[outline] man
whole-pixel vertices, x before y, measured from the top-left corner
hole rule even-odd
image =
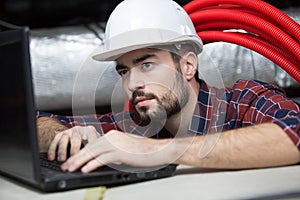
[[[58,160],[65,161],[61,169],[72,172],[79,169],[85,173],[89,172],[102,165],[113,163],[122,163],[139,166],[154,166],[172,163],[203,167],[240,169],[278,166],[294,164],[300,162],[300,107],[292,101],[287,99],[282,90],[272,85],[255,81],[239,81],[230,89],[219,89],[208,86],[203,80],[199,80],[197,71],[198,61],[197,56],[202,50],[202,41],[198,36],[189,17],[179,5],[170,0],[125,0],[116,7],[109,19],[106,28],[104,46],[93,58],[100,61],[116,61],[116,69],[122,78],[123,87],[134,109],[133,112],[110,113],[106,115],[67,117],[53,115],[42,113],[38,114],[38,127],[40,146],[40,151],[48,151],[49,160],[55,159],[57,150]],[[89,142],[81,149],[82,142]],[[72,157],[66,158],[69,150]]]

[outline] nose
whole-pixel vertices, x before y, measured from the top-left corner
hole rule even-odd
[[[142,77],[142,76],[137,69],[134,68],[130,70],[130,72],[129,76],[127,80],[129,81],[127,82],[128,88],[131,92],[135,91],[139,89],[144,89],[145,85],[145,83]]]

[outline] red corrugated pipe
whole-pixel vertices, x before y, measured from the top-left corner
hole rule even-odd
[[[280,47],[284,46],[287,49],[293,54],[295,54],[300,63],[300,44],[296,41],[288,34],[267,21],[258,17],[240,11],[223,9],[214,9],[212,10],[208,10],[195,12],[190,14],[190,16],[195,25],[201,24],[202,20],[205,22],[220,20],[225,21],[234,22],[246,25],[254,30],[253,34],[257,33],[261,37],[273,44]]]
[[[260,54],[271,60],[275,63],[280,66],[290,74],[296,74],[295,78],[300,79],[300,73],[297,73],[297,65],[293,63],[290,59],[285,57],[282,53],[281,50],[275,48],[259,38],[256,38],[256,36],[248,34],[240,33],[227,32],[217,31],[206,31],[207,34],[199,33],[199,36],[204,40],[208,42],[217,40],[227,42],[240,45],[255,51]],[[292,66],[288,68],[284,66]]]
[[[233,27],[237,27],[235,28],[240,29],[246,30],[250,32],[260,32],[256,28],[248,26],[244,24],[232,22],[222,21],[210,21],[212,22],[207,22],[197,25],[196,24],[196,29],[207,30],[202,35],[200,31],[199,34],[201,34],[201,37],[208,35],[210,30],[217,30],[221,31],[225,28],[229,29]],[[299,63],[298,59],[284,49],[280,48],[281,47],[274,46],[269,42],[263,38],[257,36],[253,34],[248,34],[248,35],[257,37],[257,39],[260,39],[260,42],[263,42],[271,48],[271,49],[275,49],[279,52],[282,57],[286,57],[288,59],[296,65]],[[202,39],[207,43],[216,41],[217,37],[214,37],[214,40],[210,39],[208,41],[208,37],[206,37]],[[223,39],[224,42],[230,42],[228,41],[224,41],[224,37]],[[221,39],[218,40],[221,41]],[[251,49],[254,50],[256,49]]]
[[[194,24],[199,35],[202,39],[204,44],[221,41],[237,44],[253,50],[265,56],[281,67],[300,83],[300,25],[287,15],[278,9],[265,2],[258,0],[194,0],[184,6],[184,8],[190,16]],[[242,29],[248,33],[246,34],[224,33],[222,31],[229,31],[233,29]],[[217,32],[210,32],[213,30],[217,30]]]
[[[300,38],[300,25],[296,22],[290,17],[286,14],[280,10],[265,2],[260,0],[194,0],[184,6],[184,10],[185,9],[187,13],[192,13],[200,10],[206,8],[206,9],[212,6],[220,6],[227,5],[235,7],[239,6],[256,12],[257,13],[265,15],[268,19],[272,19],[278,24],[279,24],[287,30],[290,34],[295,36],[299,42]]]

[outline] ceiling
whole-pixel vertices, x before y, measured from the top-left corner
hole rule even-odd
[[[0,0],[0,19],[17,25],[26,25],[32,28],[48,27],[70,25],[95,22],[105,22],[113,9],[121,0]],[[283,8],[300,6],[300,1],[296,0],[265,0],[268,2],[279,8]],[[174,0],[183,6],[191,0]]]

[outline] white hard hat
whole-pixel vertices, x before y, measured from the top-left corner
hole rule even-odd
[[[160,45],[171,44],[177,42],[182,42],[186,41],[191,42],[194,44],[197,54],[201,52],[203,45],[202,41],[197,34],[194,26],[190,18],[183,8],[175,2],[171,0],[124,0],[116,7],[110,16],[106,26],[104,42],[102,46],[95,52],[94,59],[100,61],[113,61],[122,55],[133,50]]]

